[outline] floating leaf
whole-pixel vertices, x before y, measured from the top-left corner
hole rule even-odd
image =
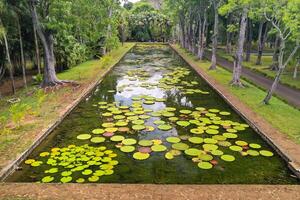
[[[167,137],[166,140],[167,142],[172,143],[178,143],[182,140],[180,138],[176,137]]]
[[[115,135],[117,136],[113,136],[109,139],[112,141],[117,142],[123,141],[125,138],[123,136]]]
[[[103,137],[93,137],[93,139],[92,137],[90,141],[93,143],[101,143],[105,141],[105,138]]]
[[[186,121],[177,121],[176,124],[183,127],[186,127],[190,125],[190,122]]]
[[[42,177],[42,182],[45,183],[49,183],[53,181],[54,179],[55,178],[51,176],[47,176],[43,178]]]
[[[136,125],[132,126],[132,129],[138,131],[139,131],[143,130],[147,127],[143,125]]]
[[[185,150],[189,148],[189,145],[188,145],[184,143],[175,143],[177,144],[173,144],[172,147],[173,149],[180,150]]]
[[[133,154],[133,158],[137,160],[145,160],[149,158],[150,156],[150,154],[149,153],[145,153],[137,152]]]
[[[253,143],[251,143],[250,142],[249,147],[256,149],[262,148],[261,147],[261,145]]]
[[[238,151],[238,152],[243,150],[243,148],[239,146],[233,145],[234,146],[230,146],[229,149],[231,149],[233,151]]]
[[[161,124],[163,125],[159,125],[157,128],[161,130],[166,131],[171,130],[173,127],[167,124]]]
[[[133,145],[137,143],[138,142],[134,139],[130,138],[129,139],[125,139],[121,142],[125,145]]]
[[[195,148],[191,148],[186,150],[183,152],[187,155],[192,156],[196,156],[200,154],[201,152],[201,150]]]
[[[198,167],[202,169],[210,169],[214,166],[210,163],[208,162],[200,162],[199,164],[198,162]]]
[[[202,146],[205,151],[211,151],[219,149],[218,148],[218,146],[214,144],[206,144],[202,145]]]
[[[67,177],[63,177],[59,180],[63,183],[68,183],[72,181],[72,177],[68,176]]]
[[[223,136],[230,139],[234,139],[238,137],[238,135],[233,133],[224,133]]]
[[[210,134],[214,135],[219,133],[219,131],[214,129],[208,129],[204,131],[208,134]]]
[[[203,138],[197,137],[191,137],[187,140],[190,140],[188,141],[194,144],[199,144],[203,143]]]
[[[77,139],[82,140],[87,140],[91,138],[92,136],[89,134],[81,134],[77,136]]]
[[[168,148],[163,145],[153,145],[151,148],[152,151],[157,152],[161,152],[167,150],[167,149]]]
[[[204,133],[204,130],[199,128],[193,128],[195,129],[191,129],[190,132],[194,134],[200,134]]]
[[[168,152],[165,154],[165,158],[169,160],[174,159],[174,155],[172,153]]]
[[[153,145],[153,141],[149,140],[141,140],[137,143],[141,146],[148,147],[148,146],[152,146]]]
[[[91,132],[94,134],[102,134],[106,131],[103,129],[95,129]]]
[[[268,157],[272,157],[274,154],[270,151],[265,150],[262,150],[258,152],[263,156]]]
[[[235,144],[241,146],[247,146],[249,144],[247,142],[239,140],[240,141],[236,141]]]
[[[89,175],[93,173],[93,171],[89,169],[84,169],[86,170],[82,171],[82,174],[85,175]]]
[[[127,153],[129,153],[135,151],[135,147],[133,146],[122,146],[120,149],[120,151]]]
[[[222,154],[221,159],[228,162],[231,162],[235,160],[235,157],[231,155],[223,155]]]
[[[91,182],[96,182],[100,179],[99,178],[98,176],[92,176],[87,179]]]

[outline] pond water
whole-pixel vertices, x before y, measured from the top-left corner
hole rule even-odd
[[[6,181],[23,182],[76,182],[129,183],[184,184],[298,184],[297,180],[291,177],[291,173],[287,168],[286,164],[224,101],[221,97],[167,46],[159,45],[138,45],[127,54],[121,61],[104,79],[95,89],[92,94],[79,104],[76,108],[28,158],[21,166],[22,170],[14,172]]]

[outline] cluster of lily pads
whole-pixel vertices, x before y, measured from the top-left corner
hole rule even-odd
[[[207,109],[202,107],[198,107],[193,110],[187,109],[178,110],[173,107],[167,107],[163,109],[154,111],[153,110],[144,108],[144,105],[159,103],[166,100],[144,95],[131,98],[133,102],[130,106],[121,105],[117,102],[112,103],[104,102],[99,102],[98,107],[100,108],[103,122],[100,128],[92,130],[92,134],[79,134],[76,139],[85,140],[89,140],[93,143],[97,143],[114,142],[116,148],[125,153],[132,153],[132,157],[137,160],[146,160],[153,154],[157,152],[163,152],[166,159],[170,160],[182,154],[188,157],[194,162],[198,163],[198,167],[202,169],[210,169],[220,161],[231,162],[235,160],[235,156],[224,152],[227,148],[231,152],[240,152],[240,156],[273,156],[272,152],[262,149],[261,144],[250,143],[238,139],[239,136],[249,125],[222,119],[232,113],[215,109]],[[188,134],[182,135],[169,136],[164,139],[142,140],[138,141],[130,136],[133,134],[143,133],[150,134],[157,130],[164,132],[170,131],[175,128],[182,129]]]
[[[62,148],[52,148],[50,152],[43,152],[39,154],[39,160],[31,159],[26,160],[25,164],[29,165],[35,168],[40,167],[47,168],[44,172],[46,175],[39,181],[45,183],[56,182],[60,182],[64,183],[73,182],[82,183],[87,181],[90,182],[95,182],[99,181],[100,177],[110,175],[114,173],[114,166],[118,164],[118,161],[113,159],[118,155],[111,150],[109,150],[104,146],[95,147],[87,145],[80,146],[72,145]],[[73,177],[78,177],[75,181]]]

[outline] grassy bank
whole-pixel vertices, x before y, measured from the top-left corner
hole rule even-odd
[[[216,71],[212,71],[208,70],[211,62],[206,62],[200,61],[194,56],[178,46],[175,47],[179,50],[179,52],[183,53],[188,61],[195,64],[204,70],[219,83],[226,87],[231,93],[240,99],[243,103],[247,104],[250,108],[267,121],[274,127],[279,130],[283,133],[286,134],[292,139],[300,145],[300,125],[299,121],[300,117],[300,111],[287,104],[279,99],[275,97],[271,98],[270,105],[264,105],[261,103],[266,94],[266,92],[260,89],[254,85],[245,81],[244,80],[244,84],[248,87],[240,88],[232,87],[228,84],[232,77],[232,74],[226,70],[220,67]]]
[[[252,70],[260,74],[269,78],[274,79],[276,75],[276,71],[274,71],[270,70],[270,66],[272,63],[272,56],[268,55],[266,55],[262,56],[262,65],[256,65],[256,56],[252,55],[251,54],[250,60],[249,62],[243,61],[243,66]],[[295,80],[293,77],[293,70],[294,70],[293,66],[288,65],[290,66],[287,66],[283,74],[282,74],[280,82],[285,85],[298,89],[300,89],[300,79],[299,75]],[[234,61],[230,54],[229,56],[223,49],[218,49],[218,55],[230,61]]]
[[[7,101],[13,97],[6,97],[0,100],[0,116],[1,116],[7,119],[0,122],[0,170],[10,161],[16,158],[16,156],[30,146],[40,132],[54,122],[66,111],[66,107],[76,100],[89,85],[100,78],[106,70],[115,64],[135,43],[126,43],[125,45],[111,52],[100,60],[93,60],[85,62],[68,70],[58,74],[58,78],[65,80],[73,80],[80,84],[79,87],[69,86],[57,88],[50,91],[42,92],[41,96],[37,91],[37,86],[30,86],[26,91],[25,89],[19,90],[15,96],[20,99],[22,104],[26,105],[28,108],[24,117],[19,126],[14,122],[12,112],[8,109],[12,106]],[[37,102],[42,101],[41,104]]]

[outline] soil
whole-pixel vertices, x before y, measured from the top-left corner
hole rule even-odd
[[[153,199],[158,200],[197,200],[201,199],[204,200],[208,199],[221,200],[229,200],[233,199],[248,200],[258,199],[262,200],[277,199],[300,199],[300,186],[296,186],[246,185],[162,185],[126,184],[2,184],[0,187],[0,199],[18,198],[35,199],[41,199],[66,200],[77,199],[81,200],[86,199],[99,199],[106,200],[110,199],[131,200],[149,200]]]

